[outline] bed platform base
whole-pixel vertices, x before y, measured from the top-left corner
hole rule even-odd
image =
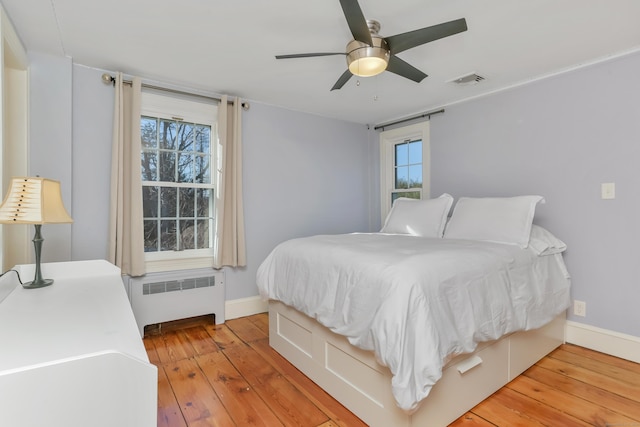
[[[565,314],[540,329],[512,334],[497,341],[482,344],[473,354],[457,356],[446,366],[441,379],[433,388],[430,394],[421,404],[416,412],[410,414],[398,408],[391,392],[391,376],[389,370],[378,363],[372,353],[351,346],[345,338],[335,334],[312,319],[280,302],[272,300],[269,303],[270,345],[306,375],[370,426],[419,427],[433,427],[446,426],[517,376],[564,342]]]

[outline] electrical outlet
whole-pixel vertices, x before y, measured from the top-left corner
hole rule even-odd
[[[586,316],[586,302],[577,300],[574,300],[574,315],[584,317]]]

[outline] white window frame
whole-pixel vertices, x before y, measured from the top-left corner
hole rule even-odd
[[[381,218],[383,222],[391,209],[391,194],[395,191],[394,184],[395,177],[394,170],[395,145],[409,141],[422,140],[422,170],[423,174],[422,179],[423,185],[422,189],[414,189],[421,192],[421,199],[428,199],[430,196],[430,128],[429,121],[425,121],[419,123],[381,132],[379,137],[380,141],[380,160]]]
[[[213,263],[214,251],[217,244],[215,240],[218,215],[219,198],[220,192],[219,186],[220,148],[217,129],[218,103],[198,98],[190,98],[183,95],[143,89],[141,103],[141,116],[147,116],[173,120],[179,119],[185,121],[211,126],[211,154],[210,173],[213,181],[214,215],[214,229],[210,230],[212,247],[207,249],[195,249],[171,251],[145,252],[145,265],[147,273],[156,272],[211,267]],[[203,186],[194,183],[194,187]]]

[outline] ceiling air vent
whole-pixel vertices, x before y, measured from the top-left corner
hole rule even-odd
[[[449,82],[461,85],[473,85],[485,79],[485,78],[475,73],[469,73],[471,74],[464,75],[453,79],[449,81]]]

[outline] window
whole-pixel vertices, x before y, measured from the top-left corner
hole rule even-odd
[[[160,264],[164,270],[175,268],[190,268],[210,266],[213,253],[215,230],[215,211],[217,167],[217,134],[216,129],[217,106],[198,100],[187,99],[149,91],[143,92],[140,124],[141,136],[141,175],[142,181],[145,251],[148,271],[157,271]]]
[[[423,164],[422,155],[422,139],[408,139],[394,145],[394,181],[393,190],[391,194],[391,199],[392,203],[397,197],[406,197],[420,199],[423,178],[422,177]]]
[[[380,137],[381,154],[380,158],[381,172],[381,207],[382,219],[386,218],[394,200],[400,197],[405,197],[418,199],[429,198],[429,122],[426,121],[418,124],[381,132]]]

